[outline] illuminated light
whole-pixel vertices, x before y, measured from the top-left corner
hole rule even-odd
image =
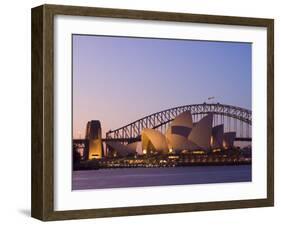
[[[227,147],[226,143],[227,142],[223,141],[223,148],[226,149]]]
[[[182,154],[187,154],[188,152],[188,150],[184,149],[183,151],[182,149]]]
[[[173,149],[171,147],[169,150],[169,153],[172,153],[173,151]]]
[[[218,152],[220,152],[222,150],[218,148],[219,149],[215,149],[214,148],[213,153]]]
[[[143,149],[143,154],[147,154],[147,150],[145,149]]]
[[[212,147],[213,145],[213,136],[211,136],[210,143]]]
[[[199,150],[198,151],[194,151],[191,153],[196,154],[204,154],[206,152]]]
[[[178,156],[168,156],[169,159],[178,159],[180,157]]]

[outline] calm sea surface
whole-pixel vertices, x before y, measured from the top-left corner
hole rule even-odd
[[[120,188],[125,187],[136,187],[153,186],[176,185],[196,184],[215,183],[240,182],[252,181],[251,165],[240,165],[238,166],[194,166],[186,167],[164,168],[134,168],[112,169],[106,169],[83,171],[73,171],[73,181],[72,186],[73,190],[84,189]]]

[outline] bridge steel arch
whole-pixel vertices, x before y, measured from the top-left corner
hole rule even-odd
[[[217,103],[204,103],[202,104],[196,104],[180,106],[154,113],[150,115],[144,117],[124,126],[106,133],[106,140],[111,140],[109,139],[124,141],[136,141],[140,139],[141,131],[145,128],[159,129],[160,127],[167,126],[175,117],[181,113],[186,111],[190,111],[193,117],[194,122],[199,121],[201,115],[201,118],[208,113],[212,113],[219,116],[228,118],[228,120],[233,119],[240,121],[241,125],[243,123],[247,125],[248,127],[252,125],[252,111],[247,109],[235,106],[228,105]]]

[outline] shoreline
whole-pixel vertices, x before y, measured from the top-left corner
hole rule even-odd
[[[73,171],[93,170],[106,169],[121,169],[142,168],[160,168],[158,169],[165,168],[175,168],[184,167],[205,166],[235,166],[246,165],[250,165],[253,163],[250,161],[233,161],[229,162],[196,162],[176,163],[166,165],[162,165],[156,164],[155,165],[151,164],[131,164],[133,165],[125,164],[107,164],[93,163],[95,164],[87,163],[81,164],[78,166],[74,167]]]

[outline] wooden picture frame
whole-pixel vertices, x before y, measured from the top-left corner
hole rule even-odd
[[[43,5],[32,9],[32,123],[32,188],[31,213],[32,217],[45,221],[58,220],[90,218],[153,214],[173,213],[177,212],[198,211],[227,209],[274,206],[274,23],[273,19],[250,18],[240,17],[220,16],[178,13],[143,11],[120,9],[99,8],[55,5]],[[54,155],[53,151],[54,115],[54,64],[53,60],[54,56],[54,15],[63,15],[114,18],[120,18],[146,20],[161,21],[199,23],[223,25],[233,25],[263,27],[267,29],[267,198],[263,199],[255,199],[232,201],[225,201],[193,203],[182,203],[165,205],[143,206],[115,208],[87,209],[81,209],[65,211],[54,211]]]

